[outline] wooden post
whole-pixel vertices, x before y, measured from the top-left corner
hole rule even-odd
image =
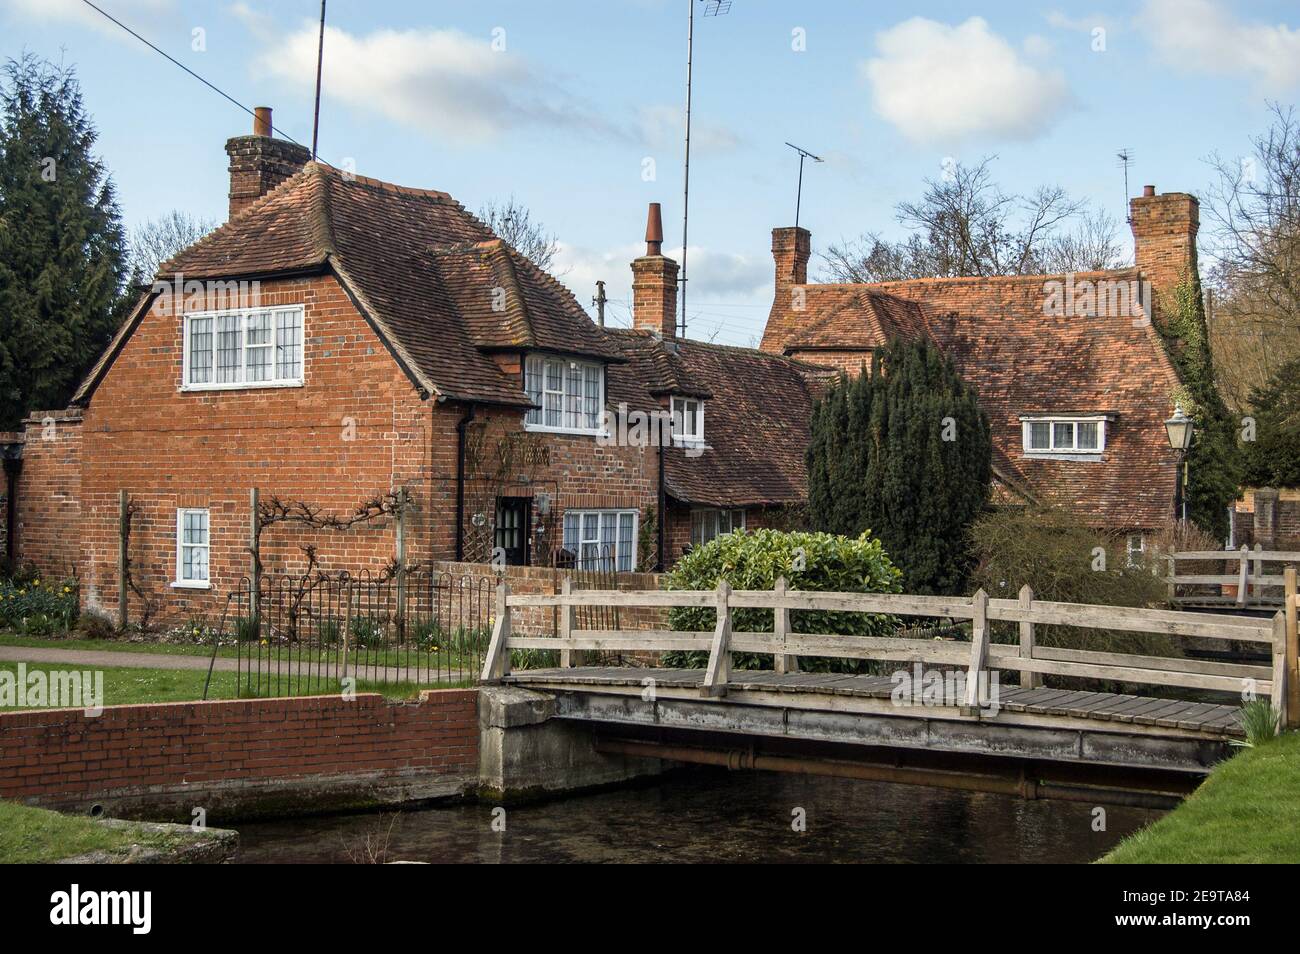
[[[1168,601],[1172,607],[1176,602],[1176,553],[1172,551],[1166,557],[1168,564],[1167,593]]]
[[[1252,558],[1252,586],[1253,592],[1256,602],[1262,602],[1263,598],[1263,589],[1259,580],[1263,576],[1262,545],[1256,542]]]
[[[1300,728],[1300,639],[1298,621],[1300,613],[1300,596],[1297,592],[1297,567],[1288,565],[1284,571],[1285,609],[1285,647],[1284,651],[1287,689],[1286,718],[1288,728]]]
[[[1035,645],[1035,624],[1029,620],[1022,620],[1019,624],[1019,658],[1032,659]],[[1042,678],[1040,673],[1021,670],[1019,677],[1020,687],[1028,689],[1042,687]],[[1020,607],[1027,610],[1031,608],[1033,600],[1033,590],[1027,583],[1019,590],[1019,603]]]
[[[1237,596],[1236,601],[1239,606],[1245,605],[1248,585],[1249,548],[1245,543],[1240,547],[1240,565],[1239,570]]]
[[[253,486],[250,490],[250,536],[249,541],[250,563],[250,597],[249,618],[254,633],[260,638],[259,618],[260,614],[260,595],[261,573],[260,546],[259,493],[257,488]]]
[[[985,669],[989,639],[987,615],[988,595],[981,587],[972,597],[973,619],[970,661],[968,669],[964,713],[972,715],[976,714],[980,705],[979,690],[979,674]]]
[[[504,578],[498,583],[496,591],[495,608],[496,615],[480,679],[484,683],[499,683],[510,671],[510,652],[508,643],[511,633],[511,610],[507,602],[508,586]]]
[[[571,639],[576,629],[576,606],[570,603],[572,592],[572,579],[566,575],[562,580],[561,591],[563,602],[559,609],[560,613],[559,619],[560,627],[559,637],[563,640]],[[581,651],[565,648],[560,650],[560,664],[564,669],[585,665],[585,654]]]
[[[117,568],[118,572],[118,628],[124,630],[128,624],[128,589],[127,582],[128,560],[127,546],[128,542],[128,517],[129,500],[127,491],[123,488],[119,493],[119,516]]]
[[[774,671],[779,674],[798,672],[798,656],[783,653],[790,631],[790,607],[781,604],[786,595],[788,586],[785,576],[780,576],[773,589],[779,603],[774,609],[774,638],[780,647],[774,656]]]
[[[1277,716],[1279,732],[1294,726],[1296,719],[1296,711],[1292,701],[1295,681],[1289,668],[1290,656],[1288,648],[1294,645],[1293,632],[1289,632],[1287,614],[1283,611],[1279,611],[1274,618],[1273,630],[1274,638],[1272,649],[1272,672],[1271,707]]]
[[[701,693],[706,696],[721,696],[726,694],[731,668],[730,638],[731,634],[731,609],[729,604],[730,586],[726,580],[720,580],[717,589],[717,619]]]

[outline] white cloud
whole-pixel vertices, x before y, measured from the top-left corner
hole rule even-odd
[[[638,112],[638,125],[641,138],[648,147],[659,149],[671,148],[683,144],[685,131],[684,110],[680,107],[665,105],[644,106]],[[692,126],[692,149],[702,152],[723,152],[732,150],[740,144],[740,137],[736,132],[723,125],[705,122],[693,117]]]
[[[551,79],[511,52],[492,50],[490,36],[474,37],[453,29],[378,30],[361,37],[336,27],[326,27],[323,94],[363,112],[380,114],[447,142],[486,142],[509,128],[524,126],[553,126],[578,131],[612,133],[612,129]],[[258,66],[271,76],[309,90],[314,84],[319,25],[306,22],[301,29],[258,57]]]
[[[874,110],[914,142],[950,144],[962,140],[984,137],[1027,139],[1038,136],[1073,103],[1063,75],[1059,70],[1040,69],[1025,62],[1009,42],[991,30],[986,20],[974,16],[956,27],[916,16],[876,35],[877,55],[862,65],[862,70],[872,86]]]
[[[26,19],[43,24],[73,24],[135,42],[127,33],[80,0],[3,0],[0,5]],[[147,35],[152,18],[172,13],[175,8],[175,0],[116,0],[110,5],[104,5],[104,9],[116,18],[137,31]]]
[[[1300,86],[1300,31],[1285,24],[1246,23],[1235,18],[1222,5],[1211,0],[1147,0],[1138,18],[1138,23],[1155,49],[1171,64],[1184,68],[1215,74],[1243,74],[1255,77],[1265,89],[1277,93]]]

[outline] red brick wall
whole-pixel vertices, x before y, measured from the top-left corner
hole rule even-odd
[[[138,510],[132,522],[131,555],[134,576],[164,618],[219,611],[220,599],[248,572],[249,490],[256,486],[263,497],[305,502],[345,517],[363,501],[428,476],[432,467],[448,466],[444,448],[436,460],[431,448],[434,414],[331,276],[261,283],[263,305],[304,304],[304,387],[181,392],[182,321],[156,306],[133,333],[84,411],[80,522],[71,539],[81,539],[84,601],[91,607],[109,611],[116,604],[118,491],[126,488]],[[324,569],[377,569],[395,555],[395,532],[386,519],[343,532],[305,533],[289,524],[272,527],[263,537],[263,561],[268,570],[301,570],[306,563],[299,545],[314,541]],[[210,591],[173,588],[176,556],[175,521],[180,506],[210,509]],[[455,415],[444,407],[437,418],[443,432]],[[420,552],[419,528],[412,535],[412,553]],[[131,613],[138,619],[141,602],[132,594]]]
[[[388,703],[378,694],[361,694],[351,701],[335,696],[111,706],[93,718],[74,708],[0,713],[0,798],[64,807],[120,798],[148,806],[148,802],[208,807],[219,800],[214,793],[228,783],[246,791],[245,810],[256,805],[257,789],[295,784],[300,793],[311,789],[314,780],[329,779],[336,790],[351,777],[372,788],[385,782],[477,779],[478,763],[477,689],[427,691],[414,703]]]
[[[30,562],[46,572],[63,576],[81,568],[83,427],[80,412],[34,412],[26,423],[22,468],[17,484],[17,511],[15,553],[18,562]]]

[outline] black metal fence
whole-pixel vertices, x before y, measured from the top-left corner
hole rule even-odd
[[[477,680],[492,626],[494,581],[486,576],[456,575],[421,569],[372,574],[316,574],[310,577],[273,576],[262,579],[255,594],[252,582],[247,578],[229,595],[213,651],[213,660],[234,658],[239,695],[256,697],[312,694],[378,688],[456,684]]]

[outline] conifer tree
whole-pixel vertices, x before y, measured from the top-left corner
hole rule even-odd
[[[952,363],[931,342],[895,340],[875,352],[869,369],[832,387],[814,408],[808,461],[810,518],[814,529],[854,536],[868,529],[881,540],[892,561],[902,570],[905,592],[950,594],[962,591],[969,571],[967,529],[989,500],[991,469],[991,438],[988,420],[978,405],[975,392],[961,379]]]
[[[85,110],[74,71],[26,54],[0,69],[0,429],[14,429],[28,412],[64,407],[76,386],[107,343],[123,313],[126,248],[112,185],[101,161],[92,154],[97,134]]]

